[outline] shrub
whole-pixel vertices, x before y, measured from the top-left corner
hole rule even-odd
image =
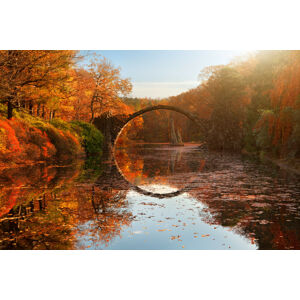
[[[56,156],[59,161],[68,161],[73,160],[82,154],[80,143],[78,141],[78,137],[76,133],[70,124],[62,120],[58,119],[53,120],[49,123],[39,118],[33,117],[27,114],[23,113],[19,113],[19,116],[27,122],[29,126],[40,130],[45,133],[49,140],[51,144],[53,144],[56,149]],[[43,148],[45,154],[48,153],[48,154],[52,153],[52,149],[47,149]]]
[[[16,111],[13,119],[9,120],[4,119],[0,119],[0,161],[4,162],[25,163],[33,161],[70,161],[75,159],[82,154],[82,148],[79,141],[79,137],[72,126],[66,122],[57,120],[52,124],[39,118],[30,115],[23,112],[18,112]]]
[[[71,122],[71,124],[74,129],[81,137],[81,141],[84,148],[88,156],[99,154],[102,154],[103,140],[103,136],[101,132],[93,125],[92,124],[80,121],[75,121]]]
[[[9,120],[0,118],[0,161],[7,163],[8,161],[16,163],[21,163],[33,161],[70,161],[75,159],[83,154],[83,148],[85,149],[87,156],[91,157],[96,155],[101,156],[102,152],[103,137],[100,131],[94,125],[79,121],[69,123],[59,119],[49,122],[21,111],[15,111],[13,119]]]
[[[73,127],[72,127],[71,123],[64,121],[60,119],[54,119],[49,123],[55,127],[55,128],[60,129],[64,131],[69,131],[76,134],[76,132],[75,132]]]
[[[45,131],[51,142],[55,147],[57,151],[56,155],[57,155],[58,160],[72,160],[77,157],[81,154],[81,148],[79,143],[74,136],[67,132],[64,132],[50,125],[50,126],[45,127],[41,128],[40,129]]]

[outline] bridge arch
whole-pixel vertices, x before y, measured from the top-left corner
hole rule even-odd
[[[198,117],[191,113],[185,110],[175,106],[167,105],[153,105],[155,106],[150,106],[140,110],[132,114],[126,119],[125,120],[122,125],[119,129],[115,137],[113,137],[113,144],[115,145],[118,138],[127,124],[132,120],[139,116],[140,116],[148,112],[158,110],[165,110],[174,111],[184,115],[189,119],[195,123],[195,125],[201,128],[203,127],[203,125]]]

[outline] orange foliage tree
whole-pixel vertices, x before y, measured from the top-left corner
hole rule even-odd
[[[7,115],[8,119],[12,118],[13,108],[27,108],[32,115],[35,104],[37,107],[37,114],[40,114],[41,104],[43,107],[42,115],[45,115],[44,105],[48,105],[50,112],[50,118],[52,118],[55,111],[59,106],[60,100],[69,96],[69,81],[71,68],[74,62],[76,51],[68,51],[30,50],[2,50],[0,53],[0,94],[1,102],[7,104]]]
[[[130,93],[132,89],[132,85],[129,79],[121,79],[120,68],[115,68],[106,58],[98,59],[96,56],[91,63],[88,68],[94,82],[90,103],[90,108],[91,116],[90,120],[93,121],[95,117],[105,112],[109,111],[113,114],[118,114],[124,107],[120,97],[125,96]]]
[[[300,144],[300,117],[300,51],[290,51],[287,62],[284,65],[277,73],[274,79],[274,86],[270,93],[272,112],[271,117],[269,114],[269,132],[272,136],[272,143],[275,145],[280,145],[281,150],[281,154],[285,154],[288,146],[292,147],[296,151]]]

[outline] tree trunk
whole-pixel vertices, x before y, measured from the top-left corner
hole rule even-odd
[[[40,106],[41,106],[39,102],[37,105],[36,115],[39,117],[40,113]]]
[[[10,119],[13,117],[13,106],[10,100],[9,102],[8,100],[7,105],[7,118]]]
[[[45,118],[45,108],[43,104],[42,107],[42,118]]]
[[[90,123],[93,123],[94,119],[94,106],[93,105],[94,103],[92,99],[90,107],[91,111],[91,116]]]
[[[112,127],[112,122],[111,117],[112,117],[110,113],[108,112],[106,121],[105,136],[105,141],[104,150],[105,154],[104,154],[109,161],[112,160],[113,156],[113,152],[112,137],[111,133]]]
[[[29,114],[32,115],[33,115],[33,105],[32,101],[29,101]]]

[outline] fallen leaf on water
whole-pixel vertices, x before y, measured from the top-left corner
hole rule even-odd
[[[261,220],[263,221],[259,221],[259,225],[260,224],[264,225],[270,223],[266,220]]]
[[[176,235],[178,236],[171,236],[171,240],[177,240],[175,239],[180,240],[179,237],[180,239],[180,235]]]

